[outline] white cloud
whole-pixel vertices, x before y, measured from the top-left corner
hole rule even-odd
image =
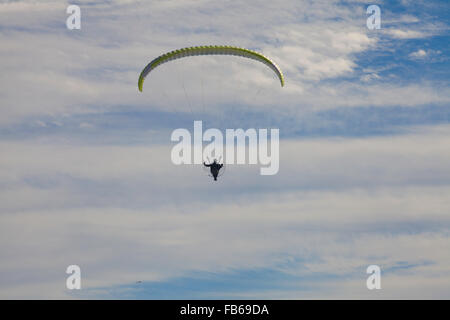
[[[230,270],[254,268],[274,268],[293,275],[310,276],[323,273],[351,279],[329,284],[310,282],[315,291],[309,297],[356,297],[365,283],[365,266],[378,263],[386,270],[397,267],[401,261],[416,266],[404,271],[398,270],[383,280],[385,291],[380,295],[385,298],[434,297],[447,292],[432,279],[449,277],[448,232],[450,222],[448,214],[450,186],[448,166],[450,159],[448,125],[440,128],[418,130],[404,136],[363,139],[322,139],[282,141],[280,174],[271,178],[258,176],[258,168],[231,166],[218,184],[212,184],[209,177],[202,176],[201,169],[190,166],[174,167],[167,158],[170,150],[167,146],[139,147],[97,147],[29,142],[1,143],[0,178],[2,182],[0,227],[3,238],[0,245],[2,283],[0,293],[2,297],[66,297],[64,269],[70,264],[79,264],[82,269],[84,288],[104,287],[144,280],[164,280],[196,271],[226,272]],[[208,200],[212,188],[220,188],[221,197]],[[402,281],[419,290],[421,295],[407,290]],[[39,284],[50,291],[37,292]],[[340,284],[345,290],[334,292]],[[288,297],[288,292],[278,294]],[[292,291],[290,297],[298,297]]]
[[[411,57],[418,58],[422,58],[426,56],[427,54],[426,50],[420,49],[419,50],[410,54]]]
[[[418,49],[418,50],[411,53],[409,55],[410,58],[413,59],[421,60],[426,59],[430,59],[435,57],[441,54],[442,52],[439,50],[434,50],[430,49],[426,50],[422,49]]]
[[[450,294],[436,279],[449,279],[448,241],[450,176],[449,127],[445,126],[400,136],[363,139],[322,139],[282,141],[280,174],[273,177],[260,177],[258,167],[232,166],[216,185],[197,167],[176,167],[169,162],[169,145],[121,146],[94,146],[70,144],[65,138],[0,141],[0,166],[0,296],[6,298],[68,298],[68,292],[64,288],[67,264],[80,264],[86,288],[173,278],[193,270],[220,271],[263,267],[279,269],[290,274],[310,276],[319,271],[351,279],[332,283],[313,283],[312,297],[358,297],[366,280],[354,278],[368,264],[379,263],[388,268],[395,268],[400,260],[417,265],[403,275],[400,271],[387,276],[382,297],[441,297]],[[30,117],[37,127],[63,126],[60,116],[106,112],[112,108],[186,110],[187,99],[195,110],[204,98],[209,111],[238,100],[259,111],[284,113],[299,118],[305,111],[358,106],[411,106],[450,103],[450,90],[423,81],[410,84],[377,81],[384,68],[367,68],[359,75],[358,56],[383,45],[381,38],[370,35],[364,27],[365,6],[344,6],[335,1],[235,2],[186,1],[82,1],[82,30],[69,32],[65,27],[65,4],[59,1],[31,1],[0,4],[0,13],[6,13],[1,36],[0,73],[1,125],[29,122]],[[137,76],[145,64],[154,57],[174,48],[207,43],[224,43],[252,48],[271,56],[286,72],[286,88],[279,88],[272,73],[251,61],[206,57],[186,63],[167,64],[146,81],[144,93],[137,93]],[[395,39],[424,38],[436,33],[433,28],[406,29],[400,25],[382,32]],[[79,130],[96,129],[89,120],[76,122]],[[428,57],[433,51],[420,49],[409,58]],[[337,79],[356,75],[364,84],[349,80],[329,83]],[[302,292],[279,292],[280,297],[298,297]],[[402,16],[399,22],[416,23],[414,17]],[[210,199],[208,195],[219,188],[219,196]],[[183,81],[189,96],[184,95]]]
[[[450,222],[444,208],[448,207],[448,188],[412,188],[392,188],[370,192],[356,190],[352,192],[297,192],[271,196],[262,201],[240,201],[236,204],[203,207],[196,205],[168,206],[155,209],[136,210],[112,208],[89,208],[36,211],[2,215],[2,262],[1,273],[8,276],[2,284],[1,296],[11,298],[9,288],[24,286],[20,296],[39,298],[64,294],[64,271],[67,265],[75,263],[82,267],[84,288],[133,283],[138,279],[149,281],[169,279],[197,270],[218,273],[233,269],[276,268],[291,274],[306,276],[325,273],[341,276],[360,274],[360,282],[340,293],[341,298],[354,296],[365,283],[365,266],[378,263],[385,271],[403,261],[420,265],[428,261],[433,264],[405,271],[402,278],[413,287],[427,289],[421,296],[433,296],[432,283],[425,281],[431,277],[449,278],[448,231],[446,227]],[[26,287],[40,281],[44,287],[56,281],[60,282],[59,290],[37,294]],[[411,233],[407,227],[412,224],[438,226],[441,231]],[[396,298],[408,298],[411,294],[400,284],[390,283],[386,279],[383,285],[396,289]],[[289,263],[289,257],[307,261],[301,263]],[[340,284],[347,285],[345,279]],[[328,294],[333,290],[328,286]]]
[[[382,31],[382,32],[397,39],[411,39],[424,38],[430,36],[430,34],[426,32],[414,30],[391,29],[386,29]]]
[[[335,2],[286,1],[281,4],[262,1],[258,3],[239,2],[227,3],[199,1],[117,2],[80,4],[83,14],[82,30],[69,31],[65,27],[65,5],[58,1],[48,1],[41,5],[53,10],[28,10],[29,6],[38,7],[41,2],[30,2],[12,5],[18,8],[4,22],[6,30],[0,37],[2,44],[1,64],[2,68],[0,94],[2,101],[2,116],[0,122],[4,125],[20,122],[34,116],[54,116],[104,112],[119,106],[127,106],[131,108],[160,109],[167,111],[185,110],[187,102],[182,85],[183,81],[193,109],[199,110],[203,96],[209,106],[235,104],[237,100],[251,108],[261,108],[267,112],[289,112],[299,105],[311,109],[367,105],[364,92],[375,95],[380,104],[404,103],[408,105],[445,102],[449,98],[428,84],[423,84],[419,99],[406,95],[399,99],[393,94],[395,101],[384,98],[384,87],[374,86],[362,74],[363,84],[355,82],[333,94],[334,89],[322,81],[355,75],[358,65],[357,55],[380,46],[378,38],[370,36],[361,25],[361,16],[365,15],[363,5],[343,6]],[[165,65],[146,81],[144,93],[138,93],[136,83],[139,72],[150,59],[172,49],[205,43],[224,43],[252,48],[271,56],[286,73],[286,87],[281,91],[272,72],[252,62],[222,57],[218,59],[209,57]],[[388,28],[387,33],[402,38],[425,36],[424,32]],[[403,91],[416,92],[415,84],[406,89],[390,81],[384,86],[397,93]]]
[[[367,73],[369,74],[364,74],[360,79],[364,82],[369,82],[373,80],[377,80],[381,78],[377,73]]]

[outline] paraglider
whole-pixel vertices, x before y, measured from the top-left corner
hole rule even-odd
[[[145,78],[156,68],[163,64],[174,60],[192,56],[213,55],[226,55],[237,56],[255,60],[262,63],[271,69],[278,78],[282,87],[285,85],[284,78],[282,71],[275,62],[262,54],[255,51],[243,48],[223,45],[211,45],[207,46],[200,46],[188,47],[179,49],[165,53],[157,57],[147,64],[140,74],[138,81],[138,85],[139,91],[143,92],[143,86]],[[211,163],[207,163],[203,162],[204,168],[205,169],[209,168],[212,177],[217,181],[217,178],[225,171],[221,168],[225,165],[219,163],[216,159]]]
[[[142,71],[139,77],[138,84],[139,91],[143,91],[143,84],[146,77],[150,72],[160,65],[170,61],[190,56],[209,55],[231,55],[243,57],[258,61],[264,64],[274,71],[278,78],[282,87],[284,86],[284,77],[280,68],[270,59],[260,53],[247,49],[233,46],[215,45],[209,46],[199,46],[183,48],[166,53],[152,60]]]
[[[210,168],[211,175],[213,176],[215,182],[216,180],[217,182],[217,178],[219,174],[219,172],[223,166],[223,164],[218,163],[216,159],[214,159],[213,163],[207,164],[204,161],[203,165]]]

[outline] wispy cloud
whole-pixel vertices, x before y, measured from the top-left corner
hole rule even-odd
[[[405,91],[402,101],[408,104],[436,103],[436,96],[447,103],[448,95],[426,83],[419,84],[423,89],[419,99],[409,94],[417,91],[414,82],[405,90],[404,85],[397,85],[395,80],[384,78],[385,87],[372,86],[370,80],[377,76],[359,74],[360,62],[358,57],[369,55],[380,46],[379,39],[361,26],[366,17],[363,7],[358,3],[343,5],[336,3],[287,1],[282,5],[236,2],[231,5],[217,2],[135,2],[81,3],[83,21],[82,30],[69,31],[65,27],[65,8],[61,2],[45,2],[45,10],[34,11],[29,9],[40,6],[35,2],[3,4],[4,8],[17,8],[3,21],[1,38],[3,67],[1,92],[4,117],[0,121],[5,124],[17,123],[36,116],[100,113],[119,108],[139,109],[146,108],[175,111],[185,109],[186,97],[180,83],[184,82],[193,109],[200,110],[202,85],[210,108],[243,101],[248,109],[258,109],[264,103],[267,112],[282,110],[287,113],[300,103],[305,108],[316,109],[322,106],[369,105],[372,99],[361,99],[361,91],[371,92],[381,100],[387,87],[398,96]],[[256,49],[272,57],[286,73],[286,87],[282,91],[276,86],[272,74],[252,63],[233,59],[193,59],[191,63],[162,66],[146,83],[144,94],[137,94],[136,82],[138,73],[150,59],[172,49],[204,43],[227,43]],[[382,29],[389,35],[399,38],[421,38],[429,35],[427,31],[394,29]],[[347,83],[348,89],[340,89],[334,94],[335,84],[350,76],[364,80],[362,85],[356,82]],[[386,97],[382,104],[398,105],[400,99],[391,102]],[[253,12],[244,17],[242,12]],[[248,95],[258,90],[258,95]],[[153,30],[147,33],[141,30]]]
[[[412,59],[419,60],[429,60],[434,59],[443,53],[439,50],[435,50],[429,49],[427,50],[421,49],[418,50],[413,52],[408,56]]]
[[[448,298],[450,276],[448,195],[450,191],[449,114],[450,97],[446,51],[448,26],[439,9],[425,1],[412,7],[406,2],[393,7],[381,0],[383,19],[382,30],[366,30],[366,4],[361,1],[231,1],[77,1],[82,11],[82,29],[70,31],[65,28],[67,2],[51,1],[8,1],[0,4],[0,109],[0,235],[0,296],[4,298],[67,298],[80,297],[150,298],[173,297],[272,298]],[[170,164],[170,130],[190,126],[195,118],[217,126],[276,127],[281,128],[280,173],[272,177],[259,176],[257,166],[230,166],[220,181],[214,184],[197,166],[177,166]],[[280,88],[272,73],[254,62],[232,57],[205,57],[165,64],[147,79],[143,93],[137,92],[137,78],[142,68],[153,58],[175,48],[205,44],[230,44],[257,50],[273,58],[286,74],[286,87]],[[375,293],[365,290],[366,266],[379,263],[383,271],[383,291]],[[76,295],[64,289],[67,265],[78,264],[82,269],[82,291]],[[181,290],[179,284],[188,284],[194,290]],[[266,286],[259,285],[254,279],[265,279]],[[237,278],[249,280],[240,286]],[[166,288],[176,288],[171,296]]]
[[[413,30],[390,29],[389,29],[388,29],[383,32],[397,39],[412,39],[429,37],[431,34],[425,32]]]
[[[401,261],[420,265],[409,270],[408,275],[396,272],[413,286],[421,288],[429,277],[448,278],[448,255],[443,254],[448,243],[449,216],[446,209],[450,204],[448,198],[448,127],[439,129],[396,137],[343,140],[326,139],[282,142],[281,157],[284,161],[281,173],[269,184],[250,167],[232,167],[221,181],[221,198],[206,198],[211,186],[198,178],[200,168],[175,167],[167,161],[165,147],[92,147],[55,145],[3,144],[1,149],[10,151],[2,160],[2,180],[9,190],[2,190],[2,262],[2,274],[14,273],[16,277],[2,283],[4,297],[11,295],[10,286],[23,289],[16,296],[31,296],[38,294],[25,284],[39,280],[51,287],[61,280],[60,289],[48,293],[48,297],[67,294],[63,288],[64,268],[74,262],[82,267],[85,289],[134,283],[138,280],[153,281],[167,281],[193,271],[224,272],[231,270],[262,268],[275,269],[295,277],[307,277],[322,274],[340,278],[347,291],[340,293],[340,297],[351,297],[357,295],[365,277],[363,266],[380,263],[385,271],[394,268]],[[391,283],[398,297],[409,297],[409,290]],[[305,279],[309,286],[320,288],[326,284]],[[354,287],[348,287],[348,277],[354,277]],[[222,292],[222,296],[232,296],[230,292]]]

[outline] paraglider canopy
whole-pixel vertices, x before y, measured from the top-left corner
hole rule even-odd
[[[166,53],[152,60],[141,72],[138,82],[139,91],[143,91],[143,83],[146,76],[154,69],[160,65],[167,62],[185,57],[203,55],[231,55],[243,57],[259,61],[259,62],[263,63],[273,70],[278,77],[280,81],[281,86],[284,86],[284,77],[282,72],[278,66],[270,59],[259,53],[251,50],[237,47],[220,45],[215,45],[211,46],[199,46],[183,48]]]

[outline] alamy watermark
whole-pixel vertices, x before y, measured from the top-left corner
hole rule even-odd
[[[381,29],[381,10],[379,6],[377,5],[371,5],[367,7],[366,12],[366,13],[371,15],[367,18],[366,24],[368,29],[371,30],[377,29]]]
[[[71,265],[67,267],[66,272],[66,273],[71,275],[66,279],[66,285],[67,289],[71,290],[76,289],[81,289],[81,270],[79,266],[77,265]]]
[[[171,156],[172,163],[176,165],[187,164],[202,164],[208,159],[223,159],[224,163],[229,164],[261,164],[260,175],[274,175],[278,173],[279,169],[279,129],[270,129],[270,137],[268,129],[258,129],[251,128],[244,131],[243,129],[225,129],[225,141],[224,135],[221,130],[214,128],[210,128],[203,132],[203,125],[202,121],[194,121],[194,127],[193,138],[190,131],[183,128],[179,128],[173,131],[171,135],[171,141],[178,142],[172,149]],[[203,142],[209,142],[204,148]]]
[[[366,273],[371,275],[366,279],[366,285],[369,290],[377,289],[381,289],[381,268],[377,265],[371,265],[367,267],[366,272]]]
[[[81,10],[79,6],[77,5],[69,5],[66,10],[66,13],[71,15],[67,18],[66,23],[66,25],[69,30],[77,29],[77,30],[81,29]]]

